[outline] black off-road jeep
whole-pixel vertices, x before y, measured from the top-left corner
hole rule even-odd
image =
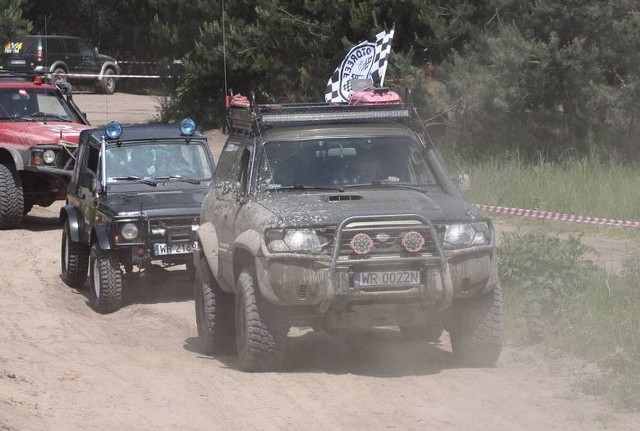
[[[134,265],[138,267],[137,274],[142,275],[152,262],[157,260],[166,265],[187,264],[187,270],[193,272],[192,253],[197,244],[196,239],[201,204],[210,187],[214,168],[212,157],[205,137],[195,132],[195,125],[192,120],[185,120],[179,125],[139,125],[124,127],[117,123],[109,123],[105,129],[91,129],[81,132],[77,162],[68,188],[67,203],[61,210],[60,217],[63,224],[61,251],[61,271],[64,282],[71,287],[82,288],[89,271],[91,304],[98,312],[107,313],[118,310],[122,306],[123,274],[133,274]]]
[[[464,200],[412,107],[401,102],[359,105],[299,104],[259,105],[236,96],[231,104],[228,117],[229,136],[218,163],[212,187],[203,204],[194,261],[196,265],[196,306],[198,335],[204,350],[212,354],[237,348],[240,369],[265,370],[280,366],[285,354],[287,332],[291,326],[307,326],[339,333],[342,329],[397,325],[404,337],[438,340],[444,328],[450,333],[454,356],[470,365],[492,366],[498,359],[502,344],[502,299],[498,276],[493,225]]]

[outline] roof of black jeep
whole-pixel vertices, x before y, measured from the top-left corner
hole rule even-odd
[[[139,141],[175,139],[186,139],[191,138],[200,139],[204,139],[203,135],[197,132],[192,136],[186,136],[181,134],[179,124],[142,124],[138,125],[123,125],[123,130],[119,139],[115,140],[108,140],[113,142],[118,141],[122,142],[133,141]],[[85,143],[89,136],[95,141],[100,142],[103,136],[107,136],[104,128],[98,128],[88,129],[81,132],[80,142]]]

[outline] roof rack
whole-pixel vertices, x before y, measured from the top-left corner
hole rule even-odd
[[[256,104],[254,92],[250,98],[240,95],[231,96],[227,98],[227,132],[254,134],[269,127],[330,123],[346,123],[379,121],[383,120],[411,123],[414,118],[415,112],[410,104],[404,104],[398,97],[397,102],[371,103],[344,104],[328,103],[297,103],[275,104]],[[410,93],[407,91],[407,100],[410,100]]]

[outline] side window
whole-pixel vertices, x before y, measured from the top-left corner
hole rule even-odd
[[[247,149],[245,149],[242,154],[238,167],[237,180],[240,184],[240,191],[243,193],[246,193],[249,182],[250,176],[250,170],[251,152]]]
[[[63,54],[65,53],[65,49],[62,40],[57,38],[51,38],[47,40],[47,50],[50,56],[51,55],[58,55]]]
[[[97,175],[98,171],[99,162],[100,156],[99,158],[100,153],[98,148],[91,146],[89,146],[89,151],[87,159],[87,168],[95,174]]]
[[[70,54],[77,54],[79,51],[78,44],[76,40],[74,39],[65,39],[64,43],[66,47],[66,52]]]
[[[228,141],[223,149],[222,153],[221,153],[214,177],[214,185],[219,185],[221,182],[226,181],[235,180],[234,174],[239,158],[240,150],[243,144],[233,141]]]
[[[75,43],[76,41],[76,49],[78,53],[84,56],[90,56],[92,53],[92,51],[88,44],[88,43],[83,40],[74,40]]]

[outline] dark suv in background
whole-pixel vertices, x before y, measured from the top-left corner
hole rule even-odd
[[[5,43],[0,64],[0,70],[5,70],[13,72],[32,72],[37,71],[49,74],[51,82],[65,81],[68,79],[72,81],[95,81],[97,91],[107,94],[112,94],[115,90],[116,77],[120,72],[120,67],[114,58],[99,53],[97,48],[91,48],[87,41],[76,37],[51,35],[29,35]]]

